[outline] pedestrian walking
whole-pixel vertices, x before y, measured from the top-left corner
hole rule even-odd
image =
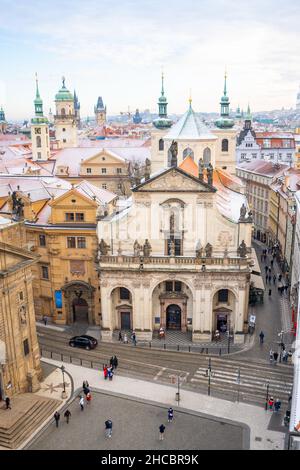
[[[105,432],[106,438],[111,438],[112,436],[112,429],[113,423],[111,419],[109,419],[105,421]]]
[[[90,389],[89,388],[85,386],[83,390],[84,395],[87,396],[90,391]]]
[[[173,421],[174,413],[173,409],[171,406],[168,410],[168,421],[169,423]]]
[[[270,397],[268,403],[270,411],[271,410],[273,410],[274,402],[274,401],[273,397]]]
[[[281,401],[278,399],[276,399],[274,405],[274,410],[275,412],[279,412],[279,411],[281,407]]]
[[[124,341],[123,339],[124,344],[128,344],[128,338],[126,332],[124,335]]]
[[[264,341],[264,336],[265,336],[262,330],[259,335],[261,345]]]
[[[106,381],[108,374],[108,370],[107,365],[103,365],[103,370],[104,378]]]
[[[110,359],[110,367],[113,369],[114,368],[113,361],[114,363],[113,359],[113,355]]]
[[[84,379],[82,388],[84,389],[85,388],[89,388],[89,384],[87,380],[85,380]]]
[[[272,294],[272,290],[270,289],[269,289],[269,296],[270,298]]]
[[[112,367],[108,367],[110,368],[107,368],[107,372],[109,380],[112,381],[113,377],[113,371]]]
[[[269,274],[271,274],[271,267],[269,267],[268,272],[269,270]]]
[[[119,334],[118,340],[121,342],[122,342],[122,338],[123,340],[121,331],[120,329]]]
[[[273,354],[274,361],[274,365],[276,365],[277,364],[278,354],[279,353],[275,352]]]
[[[271,281],[272,277],[273,276],[269,275],[269,282],[271,285]]]
[[[6,409],[11,409],[10,403],[10,399],[7,395],[6,399],[5,397]]]
[[[273,278],[273,282],[275,285],[276,281],[276,276],[274,273]]]
[[[282,274],[279,274],[278,279],[280,283],[282,279]]]
[[[274,358],[273,354],[274,355],[273,351],[274,350],[270,349],[269,354],[269,358],[271,365],[272,363]]]
[[[118,360],[116,354],[113,358],[113,364],[115,371],[117,369],[118,365]]]
[[[268,278],[269,278],[268,274],[266,274],[266,284],[268,284]]]
[[[44,315],[43,318],[44,325],[47,326],[47,320],[48,320],[47,316]]]
[[[69,421],[69,420],[71,416],[71,411],[70,413],[69,409],[67,409],[64,414],[64,416],[68,425]]]
[[[60,414],[57,410],[54,414],[55,424],[56,422],[56,426],[58,429],[60,417]]]
[[[84,409],[84,397],[80,395],[79,398],[79,404],[82,412]]]
[[[92,396],[90,392],[86,395],[87,406],[91,401],[92,399]]]
[[[131,337],[132,341],[134,345],[135,347],[137,342],[136,339],[136,334],[133,330]]]
[[[271,268],[273,268],[274,259],[272,259],[271,262]]]
[[[267,275],[268,271],[268,266],[265,266],[265,272]]]
[[[282,361],[286,363],[287,363],[288,359],[288,352],[285,350],[283,350],[282,357]]]
[[[161,424],[159,427],[159,440],[164,440],[164,436],[165,428],[164,424]]]

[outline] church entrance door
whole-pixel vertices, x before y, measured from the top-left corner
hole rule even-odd
[[[82,323],[84,322],[88,322],[88,305],[87,301],[83,298],[79,297],[76,297],[73,301],[73,309],[74,321]]]
[[[122,311],[124,312],[120,312],[121,316],[121,329],[124,330],[130,330],[130,312],[126,312]]]
[[[167,307],[166,316],[166,328],[169,329],[181,330],[181,309],[178,305],[174,304],[172,304]]]

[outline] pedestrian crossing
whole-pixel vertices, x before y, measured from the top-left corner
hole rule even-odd
[[[222,363],[222,364],[214,364],[212,360],[211,366],[210,381],[211,394],[233,394],[239,394],[239,399],[248,402],[258,402],[264,404],[267,390],[269,395],[280,399],[283,403],[287,403],[292,389],[292,374],[281,374],[282,369],[275,365],[273,370],[269,368],[260,366],[248,366],[239,367],[238,365]],[[195,388],[201,388],[208,387],[209,377],[208,367],[200,366],[190,379],[191,385]]]

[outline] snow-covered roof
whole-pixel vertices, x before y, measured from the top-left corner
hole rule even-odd
[[[164,140],[216,140],[217,138],[209,129],[204,123],[201,119],[193,110],[191,105],[188,110],[170,130],[164,137]]]

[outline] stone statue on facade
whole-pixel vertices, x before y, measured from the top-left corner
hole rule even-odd
[[[203,181],[204,177],[204,169],[205,167],[203,159],[201,158],[200,160],[199,158],[198,169],[199,172],[198,175],[200,181]]]
[[[238,248],[237,252],[240,257],[245,258],[247,253],[247,248],[244,240],[242,240],[242,241]]]
[[[140,256],[140,252],[142,248],[140,244],[139,244],[137,240],[136,239],[133,246],[134,254],[135,257]]]
[[[141,182],[140,168],[138,163],[136,162],[134,166],[133,173],[133,178],[135,186],[139,185]]]
[[[106,255],[108,254],[109,246],[102,238],[99,244],[99,248],[101,255]]]
[[[150,179],[151,171],[151,162],[149,158],[146,158],[145,163],[145,167],[144,174],[145,180],[149,180]]]
[[[202,258],[203,256],[203,248],[202,248],[200,240],[199,240],[196,246],[196,258]]]
[[[240,209],[240,215],[239,222],[244,222],[247,220],[245,219],[247,210],[245,204],[243,203]]]
[[[212,186],[213,184],[213,167],[210,162],[207,168],[207,181],[208,185]]]
[[[177,161],[178,147],[177,142],[176,142],[173,140],[169,150],[170,150],[171,154],[171,167],[177,167]]]
[[[12,194],[12,212],[19,218],[25,217],[24,216],[24,203],[23,203],[21,198],[18,198],[15,190]]]
[[[143,251],[144,257],[149,257],[151,253],[152,249],[151,245],[148,239],[146,239],[144,244],[143,247]]]
[[[212,256],[212,250],[213,248],[211,244],[209,243],[207,243],[205,247],[205,255],[207,258],[211,258]]]
[[[175,241],[173,240],[171,240],[170,245],[170,256],[175,256]]]
[[[253,223],[253,218],[252,211],[249,211],[248,213],[248,217],[246,218],[246,222]]]

